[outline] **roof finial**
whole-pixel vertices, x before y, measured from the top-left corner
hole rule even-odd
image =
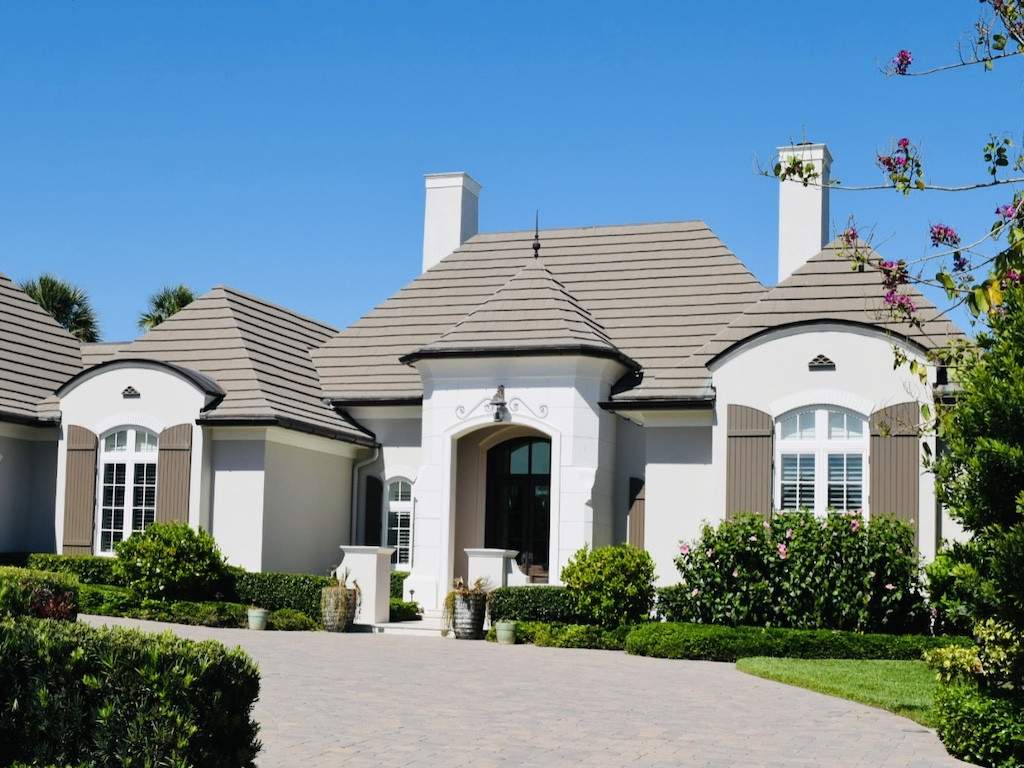
[[[534,257],[539,258],[540,243],[539,238],[539,210],[535,210],[535,235],[532,247],[534,252]]]

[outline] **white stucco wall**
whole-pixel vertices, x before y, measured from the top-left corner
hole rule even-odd
[[[204,451],[204,430],[195,423],[206,401],[206,395],[184,377],[165,368],[137,361],[126,361],[122,364],[100,368],[92,374],[87,374],[60,398],[62,429],[58,447],[54,513],[56,542],[59,550],[63,541],[63,525],[66,451],[64,441],[67,427],[73,425],[84,427],[99,436],[118,427],[129,426],[143,427],[158,434],[165,428],[184,423],[193,425],[189,513],[189,524],[199,525],[202,488],[202,458]],[[121,394],[129,385],[141,394],[137,399],[127,399]]]
[[[55,500],[58,431],[54,428],[40,428],[0,423],[0,552],[54,552],[56,544],[53,511]]]
[[[264,430],[246,430],[238,429],[223,438],[218,434],[221,430],[214,430],[211,445],[211,487],[213,499],[211,507],[211,532],[229,562],[251,571],[261,571],[263,560],[264,473],[266,458],[266,442],[263,436]]]

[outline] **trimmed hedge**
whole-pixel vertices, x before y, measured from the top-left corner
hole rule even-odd
[[[396,599],[403,599],[404,580],[409,576],[409,572],[403,571],[392,571],[390,575],[390,597]]]
[[[679,623],[653,623],[635,628],[626,638],[625,651],[630,654],[662,658],[734,662],[740,658],[754,656],[803,658],[919,660],[924,651],[953,644],[970,645],[970,638],[950,636],[864,634],[844,631],[740,627]]]
[[[318,575],[270,572],[262,573],[238,572],[235,577],[235,592],[239,602],[274,611],[287,608],[302,612],[319,624],[322,620],[321,615],[321,596],[323,588],[336,583],[332,578]]]
[[[77,577],[81,584],[95,584],[119,586],[126,586],[114,571],[115,557],[110,557],[87,555],[64,555],[45,553],[32,553],[27,558],[27,567],[39,570],[71,574]]]
[[[84,613],[98,615],[141,619],[191,625],[240,628],[247,626],[247,606],[237,603],[218,601],[167,601],[140,599],[124,588],[100,585],[81,585],[80,590],[80,610]]]
[[[413,601],[406,601],[392,597],[389,606],[389,622],[410,621],[422,620],[422,610],[419,604]]]
[[[594,625],[562,624],[532,621],[516,621],[516,644],[532,644],[542,647],[573,648],[611,650],[623,650],[625,640],[632,628],[626,626],[608,630]],[[496,641],[495,630],[492,625],[485,638],[490,641]]]
[[[12,567],[0,567],[0,616],[26,616],[75,621],[79,611],[79,581],[72,575]]]
[[[488,594],[488,606],[492,622],[507,620],[572,624],[578,622],[579,616],[571,596],[565,588],[560,586],[539,586],[524,586],[502,587],[491,590]]]
[[[981,765],[1006,767],[1024,766],[1024,696],[1019,692],[1015,695],[1005,692],[983,692],[975,683],[963,680],[940,685],[936,691],[935,708],[938,734],[949,752],[958,758]]]
[[[319,623],[310,618],[303,612],[288,608],[284,608],[271,612],[268,617],[267,629],[277,631],[316,631],[320,629]]]
[[[119,628],[95,628],[82,624],[29,619],[0,621],[0,766],[21,760],[32,765],[64,765],[94,762],[98,766],[118,765],[127,768],[157,765],[203,766],[210,768],[253,766],[259,747],[252,709],[260,690],[257,666],[241,651],[210,641],[199,643],[178,638],[169,633],[157,635]]]

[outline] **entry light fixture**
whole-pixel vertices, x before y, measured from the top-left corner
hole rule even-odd
[[[502,422],[507,414],[507,410],[505,396],[504,385],[499,385],[495,393],[490,400],[490,404],[494,422]]]

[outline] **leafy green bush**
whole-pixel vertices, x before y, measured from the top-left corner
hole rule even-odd
[[[27,557],[27,567],[47,571],[72,574],[76,576],[81,584],[102,584],[118,586],[125,586],[114,573],[115,558],[111,557],[84,555],[62,555],[47,553],[33,553]]]
[[[625,639],[633,628],[627,626],[619,627],[611,630],[593,625],[565,624],[536,621],[516,621],[516,644],[533,644],[544,647],[600,649],[605,650],[623,650]],[[486,639],[492,642],[496,640],[493,624],[487,634]]]
[[[770,521],[748,514],[713,526],[706,524],[698,541],[681,545],[676,562],[682,583],[659,592],[659,614],[666,620],[715,624],[894,632],[921,631],[926,627],[928,614],[922,590],[920,568],[912,527],[885,516],[866,521],[859,515],[832,512],[822,519],[807,511],[777,513]]]
[[[214,596],[215,587],[225,580],[226,563],[212,536],[204,530],[197,530],[184,523],[156,523],[114,545],[117,554],[112,571],[117,579],[139,597],[153,599],[206,599]]]
[[[276,631],[315,631],[320,629],[320,624],[302,612],[291,608],[283,608],[269,613],[267,628]]]
[[[414,601],[406,601],[392,597],[389,604],[389,622],[410,621],[422,620],[422,609],[418,603]]]
[[[970,681],[962,680],[940,685],[936,693],[935,708],[938,734],[949,752],[956,757],[979,765],[1003,768],[1016,768],[1024,765],[1024,699],[1019,693],[990,691],[986,692]]]
[[[99,585],[82,585],[80,589],[81,611],[89,614],[150,620],[189,625],[224,627],[247,627],[247,605],[222,601],[178,601],[155,600],[140,598],[124,588]]]
[[[323,588],[333,585],[336,581],[330,577],[307,574],[279,573],[272,572],[261,573],[240,572],[236,575],[234,586],[238,601],[273,611],[287,608],[301,611],[315,621],[321,622],[321,596]]]
[[[390,597],[401,600],[405,594],[403,592],[405,579],[409,576],[409,572],[403,571],[392,571],[390,575]]]
[[[627,653],[663,658],[735,662],[739,658],[757,656],[800,658],[873,659],[920,660],[924,651],[950,644],[970,646],[970,639],[953,636],[866,634],[843,631],[740,627],[679,623],[652,623],[635,628],[626,638],[625,649]]]
[[[492,622],[505,620],[571,623],[578,621],[578,614],[570,594],[563,586],[520,586],[495,588],[488,593],[488,608]]]
[[[0,616],[27,616],[75,621],[79,610],[79,587],[77,579],[70,575],[12,567],[0,567]]]
[[[166,634],[156,635],[118,628],[99,629],[76,623],[21,619],[0,623],[0,766],[19,760],[34,765],[67,765],[95,761],[95,765],[137,768],[158,765],[199,766],[221,768],[252,766],[258,750],[257,725],[250,716],[260,688],[257,668],[243,652],[212,641],[197,643]]]
[[[583,622],[611,628],[632,624],[648,619],[654,600],[654,562],[647,551],[628,545],[618,545],[598,548],[592,550],[585,546],[577,552],[562,570],[561,576],[572,604]]]

